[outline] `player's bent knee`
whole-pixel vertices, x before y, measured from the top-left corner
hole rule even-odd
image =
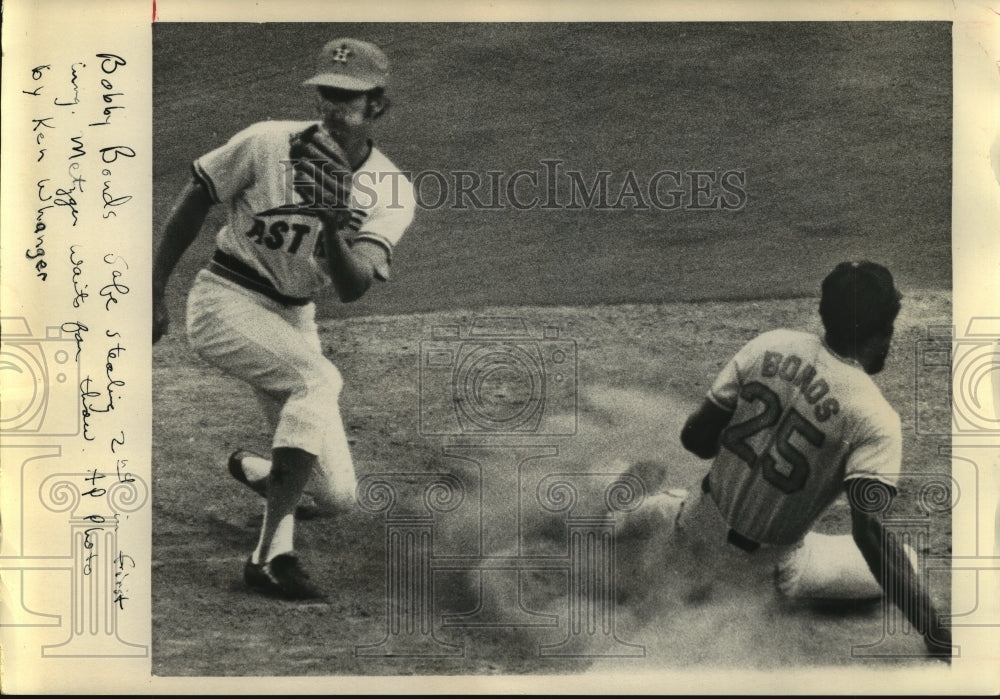
[[[344,385],[343,377],[337,367],[328,362],[317,365],[316,369],[312,376],[306,382],[308,391],[322,396],[327,400],[338,397]]]

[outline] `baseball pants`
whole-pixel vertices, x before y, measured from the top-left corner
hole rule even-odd
[[[273,448],[296,448],[315,455],[328,492],[317,497],[322,500],[353,501],[356,477],[338,402],[343,383],[340,371],[323,355],[315,321],[315,304],[287,307],[202,269],[197,276],[188,298],[187,331],[190,344],[202,358],[227,374],[244,381],[253,388],[273,432]]]
[[[793,599],[875,599],[882,597],[882,589],[850,535],[831,536],[810,532],[799,542],[786,546],[762,546],[749,552],[732,542],[729,526],[709,493],[697,492],[689,496],[676,519],[676,536],[681,544],[693,549],[698,560],[709,569],[709,575],[744,576],[765,580],[772,577],[783,596]],[[913,550],[907,550],[912,562],[916,564]]]

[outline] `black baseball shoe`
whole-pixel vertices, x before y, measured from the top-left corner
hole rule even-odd
[[[267,595],[291,600],[324,599],[326,594],[311,582],[308,574],[302,569],[298,557],[293,553],[280,554],[264,564],[255,564],[248,558],[244,571],[244,580],[250,588]]]
[[[253,481],[249,479],[243,469],[242,460],[247,456],[261,457],[255,453],[242,449],[237,449],[228,457],[228,469],[231,476],[236,480],[249,488],[262,497],[267,498],[267,477]],[[295,519],[308,520],[321,516],[322,510],[311,495],[303,493],[295,511]]]

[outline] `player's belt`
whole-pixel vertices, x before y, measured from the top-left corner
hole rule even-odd
[[[279,292],[270,281],[244,262],[218,249],[214,253],[209,267],[210,271],[249,290],[259,293],[286,306],[304,306],[311,302],[311,299],[290,297]]]
[[[760,544],[742,535],[730,528],[727,534],[727,542],[749,553],[753,553],[760,548]],[[706,475],[702,482],[701,487],[704,494],[711,494],[710,484],[709,475]]]

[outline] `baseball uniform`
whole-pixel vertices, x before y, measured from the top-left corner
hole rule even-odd
[[[847,482],[855,478],[873,479],[895,487],[901,468],[901,430],[899,417],[858,363],[833,353],[820,338],[808,333],[780,329],[762,334],[745,345],[719,373],[706,399],[733,416],[721,434],[721,447],[701,488],[684,503],[676,520],[679,537],[730,574],[736,565],[744,565],[741,575],[769,577],[776,568],[778,586],[786,595],[806,597],[876,598],[882,591],[850,535],[831,537],[809,532],[813,523],[844,489]]]
[[[313,122],[277,121],[258,123],[236,134],[229,142],[194,161],[193,169],[215,202],[224,206],[226,219],[216,238],[217,246],[208,268],[199,272],[188,299],[188,339],[202,358],[253,387],[274,431],[273,447],[295,447],[315,455],[331,491],[327,494],[340,500],[353,497],[354,471],[336,399],[343,385],[338,369],[323,356],[315,322],[313,296],[330,282],[322,257],[320,220],[302,205],[302,199],[294,190],[289,158],[289,140]],[[415,205],[411,183],[382,152],[372,146],[368,159],[354,172],[348,237],[374,261],[376,278],[387,279],[392,250],[412,221]]]
[[[860,477],[873,478],[895,487],[901,465],[901,421],[872,380],[856,362],[842,358],[827,348],[820,338],[804,332],[777,330],[763,334],[745,345],[723,369],[708,393],[708,399],[734,415],[721,437],[722,447],[709,472],[709,491],[729,525],[740,535],[761,544],[786,545],[799,541],[824,509],[843,491],[845,481]]]

